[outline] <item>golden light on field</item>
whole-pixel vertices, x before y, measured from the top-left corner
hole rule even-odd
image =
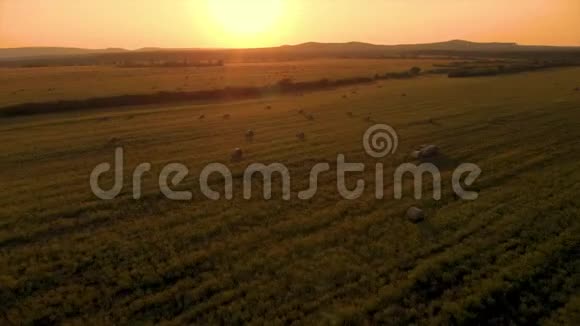
[[[267,42],[284,28],[285,11],[287,2],[284,0],[206,0],[207,19],[214,31],[216,36],[235,46],[259,46]]]

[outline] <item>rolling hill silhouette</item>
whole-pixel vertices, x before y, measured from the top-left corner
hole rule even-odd
[[[42,47],[0,49],[0,66],[21,66],[32,67],[68,65],[97,65],[102,64],[117,65],[121,62],[148,62],[163,61],[181,63],[210,61],[208,62],[261,62],[265,60],[277,60],[282,61],[321,58],[411,58],[435,56],[442,57],[515,57],[531,59],[539,57],[557,59],[576,57],[580,54],[580,47],[539,46],[519,45],[515,43],[480,43],[461,40],[422,44],[380,45],[360,42],[330,43],[311,42],[295,45],[288,45],[264,48],[228,49],[204,48],[158,48],[148,47],[135,50],[128,50],[119,48],[97,49]]]

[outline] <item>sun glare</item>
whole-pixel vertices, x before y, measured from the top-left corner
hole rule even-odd
[[[234,43],[235,46],[254,46],[266,42],[267,39],[276,34],[277,29],[281,28],[281,22],[283,18],[285,8],[285,0],[208,0],[206,3],[210,20],[215,25],[215,29],[219,30],[222,38],[227,38],[229,43]]]

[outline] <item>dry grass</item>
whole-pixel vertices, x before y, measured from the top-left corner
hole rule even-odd
[[[441,60],[414,60],[408,59],[393,60],[344,60],[316,60],[247,64],[238,63],[221,67],[199,68],[137,68],[131,69],[102,66],[96,67],[4,68],[0,68],[0,107],[13,104],[89,98],[131,94],[145,94],[163,91],[194,91],[229,87],[262,86],[274,84],[283,78],[291,78],[297,81],[310,81],[324,78],[339,79],[364,76],[371,77],[376,73],[397,72],[407,70],[414,66],[429,68],[434,64],[448,62]]]
[[[494,320],[499,323],[561,320],[573,315],[580,283],[580,231],[579,212],[580,171],[576,168],[580,159],[580,96],[570,90],[580,76],[579,68],[509,76],[454,80],[431,77],[358,87],[357,94],[344,100],[345,89],[225,104],[112,109],[89,113],[77,112],[5,119],[0,126],[0,175],[4,191],[0,199],[0,299],[4,318],[17,322],[82,322],[86,320],[107,323],[157,322],[207,324],[247,322],[280,324],[284,323],[385,322],[395,324],[424,323],[442,324]],[[369,123],[360,118],[350,119],[347,112],[395,127],[402,141],[398,153],[384,160],[387,177],[419,144],[434,143],[445,153],[444,180],[449,180],[450,168],[459,162],[478,163],[484,171],[476,186],[481,198],[473,202],[458,201],[447,191],[440,202],[412,200],[410,191],[403,201],[373,199],[372,192],[357,201],[342,200],[336,192],[333,174],[322,175],[320,194],[310,201],[283,201],[277,192],[272,201],[241,199],[240,180],[243,167],[253,162],[283,162],[291,168],[293,196],[307,188],[309,168],[318,162],[336,160],[336,153],[346,153],[348,161],[361,161],[372,167],[375,162],[364,154],[360,140]],[[101,202],[89,191],[88,174],[97,163],[113,160],[112,138],[126,149],[126,180],[123,194],[113,201]],[[234,170],[236,190],[234,201],[209,202],[200,195],[197,176],[205,164],[216,161],[226,163]],[[182,162],[192,171],[182,187],[195,191],[193,202],[172,202],[159,195],[156,179],[161,167],[168,162]],[[154,169],[144,182],[144,198],[138,202],[130,198],[129,172],[140,162],[152,162]],[[419,206],[427,212],[427,221],[416,226],[404,218],[409,206]],[[243,148],[244,160],[238,164],[228,162],[235,147]],[[374,185],[373,168],[362,174],[371,189]],[[313,122],[296,113],[298,107],[317,117]],[[250,128],[257,133],[253,142],[245,142],[244,133]],[[296,141],[297,130],[308,135],[303,142]]]

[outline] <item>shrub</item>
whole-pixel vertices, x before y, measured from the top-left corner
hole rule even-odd
[[[413,75],[419,75],[421,73],[422,69],[416,66],[415,66],[411,68],[409,72]]]

